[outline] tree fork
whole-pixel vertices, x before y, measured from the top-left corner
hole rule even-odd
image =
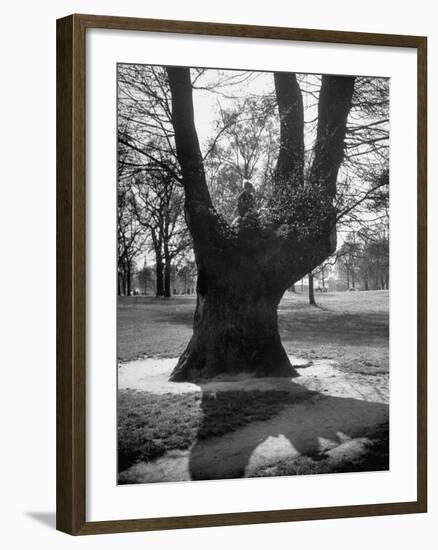
[[[167,71],[172,97],[172,118],[175,134],[176,151],[181,170],[185,196],[185,208],[187,223],[193,239],[195,256],[198,269],[197,300],[192,337],[170,378],[177,381],[210,377],[225,373],[247,372],[257,376],[296,376],[281,342],[277,324],[277,308],[285,290],[324,261],[335,245],[334,213],[332,203],[335,195],[337,175],[343,155],[346,121],[351,104],[355,78],[323,76],[318,109],[317,139],[308,184],[326,194],[328,207],[320,220],[318,229],[289,235],[289,222],[275,226],[267,239],[262,236],[256,218],[241,216],[239,227],[231,232],[214,210],[206,182],[204,168],[195,126],[190,69],[178,67],[168,67]],[[276,171],[274,195],[277,199],[274,206],[280,206],[303,182],[303,164],[304,160],[302,98],[295,75],[275,74],[275,83],[280,116],[280,151]]]

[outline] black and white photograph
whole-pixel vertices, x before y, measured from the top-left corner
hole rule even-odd
[[[119,63],[117,67],[117,212],[117,389],[117,484],[131,484],[387,471],[389,467],[389,380],[390,110],[390,78],[363,75],[296,73],[215,68]]]
[[[409,5],[373,0],[355,10],[348,0],[309,3],[172,0],[157,2],[80,0],[40,3],[19,0],[3,6],[2,172],[2,388],[2,548],[47,550],[96,549],[104,542],[106,549],[268,550],[273,544],[309,550],[431,549],[438,522],[437,432],[432,423],[438,415],[437,384],[438,342],[432,330],[438,319],[437,248],[438,208],[437,161],[427,152],[438,149],[438,134],[433,125],[438,87],[438,31],[431,3],[421,0]]]

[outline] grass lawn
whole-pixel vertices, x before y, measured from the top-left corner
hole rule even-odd
[[[119,391],[118,404],[118,459],[120,472],[141,461],[150,462],[169,451],[189,449],[198,441],[227,434],[256,421],[266,421],[278,415],[284,408],[297,403],[297,396],[286,391],[270,390],[205,392],[155,394],[150,392],[128,389]],[[287,293],[278,308],[279,328],[284,346],[289,354],[308,359],[333,359],[342,370],[374,376],[388,371],[389,295],[387,291],[357,292],[317,294],[318,307],[308,306],[307,295]],[[167,300],[143,296],[118,299],[118,355],[121,362],[143,357],[177,357],[183,352],[191,336],[195,297],[177,296]],[[342,463],[329,456],[306,455],[277,462],[260,468],[255,475],[265,476],[292,475],[388,469],[388,430],[386,425],[378,434],[370,434],[371,442],[358,461]],[[314,393],[307,391],[299,399],[313,399]]]
[[[304,392],[301,396],[293,395],[287,391],[232,391],[208,393],[194,393],[157,395],[147,392],[131,390],[122,390],[118,396],[118,467],[120,472],[140,461],[150,461],[173,449],[187,449],[197,441],[226,434],[252,422],[267,420],[279,413],[286,406],[311,397],[312,392]]]
[[[380,426],[371,433],[364,433],[363,436],[371,437],[365,446],[365,450],[356,459],[340,460],[335,460],[331,456],[322,454],[311,456],[304,455],[279,461],[273,464],[259,468],[253,477],[306,475],[332,473],[363,472],[366,471],[384,471],[389,469],[389,428],[388,423]]]
[[[315,295],[319,307],[308,306],[306,294],[286,293],[279,307],[279,328],[283,344],[290,355],[312,359],[332,359],[337,361],[341,369],[368,374],[387,372],[389,361],[389,291],[384,291],[323,293]],[[143,296],[119,297],[118,308],[118,361],[127,361],[142,357],[177,357],[183,352],[191,336],[195,301],[193,296],[176,296],[166,300]]]

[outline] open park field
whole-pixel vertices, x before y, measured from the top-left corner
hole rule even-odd
[[[318,307],[309,307],[306,294],[287,292],[280,305],[278,312],[281,339],[288,354],[307,359],[335,359],[341,368],[355,372],[387,372],[389,360],[388,336],[389,332],[389,291],[317,293]],[[118,357],[120,362],[129,361],[142,357],[157,357],[161,358],[178,357],[184,350],[191,336],[196,297],[192,296],[175,296],[168,300],[147,296],[118,297]]]
[[[119,297],[118,318],[119,398],[118,404],[119,483],[192,480],[377,470],[388,469],[388,445],[389,291],[352,292],[317,294],[318,307],[308,306],[306,294],[287,293],[277,310],[282,343],[301,376],[292,380],[282,378],[222,377],[197,384],[168,382],[169,375],[190,338],[195,302],[194,296],[175,296],[168,300],[145,296]]]

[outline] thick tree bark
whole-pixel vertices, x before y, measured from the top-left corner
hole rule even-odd
[[[296,374],[281,343],[277,323],[277,307],[283,291],[278,289],[274,290],[271,280],[260,272],[256,273],[250,264],[238,270],[232,269],[218,277],[201,270],[198,278],[197,291],[197,301],[192,338],[172,374],[171,379],[175,381],[212,377],[225,372],[229,374],[247,372],[257,376],[295,376]]]
[[[305,189],[304,170],[303,106],[301,92],[294,74],[275,74],[275,82],[280,118],[280,148],[275,177],[275,187],[271,206],[272,220],[263,226],[254,207],[240,213],[238,225],[229,226],[213,208],[206,181],[194,120],[190,70],[185,68],[167,67],[172,99],[172,114],[176,147],[185,193],[185,211],[187,223],[193,239],[195,257],[198,270],[197,301],[192,337],[171,376],[172,380],[185,380],[209,377],[224,373],[246,372],[259,376],[296,376],[281,342],[277,324],[277,307],[286,289],[315,268],[332,252],[336,244],[334,221],[336,217],[332,204],[336,188],[336,179],[342,156],[346,118],[350,107],[354,79],[348,78],[323,77],[320,100],[319,136],[307,188],[315,186],[320,196],[324,195],[326,205],[315,214],[311,208],[304,212],[309,200],[295,210],[302,219],[314,218],[315,226],[302,229],[302,221],[293,221],[294,211],[286,203],[296,191]]]
[[[275,194],[278,198],[283,199],[291,185],[298,186],[303,185],[304,167],[304,116],[302,95],[295,74],[275,73],[274,78],[280,121],[280,146],[275,173],[276,185]]]

